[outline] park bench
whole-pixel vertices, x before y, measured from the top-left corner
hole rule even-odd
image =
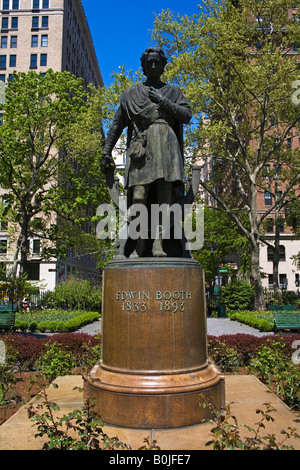
[[[296,311],[297,309],[296,305],[268,305],[268,310],[273,311]]]
[[[17,309],[17,305],[15,304],[0,304],[0,330],[9,330],[13,328],[15,323],[15,313]]]
[[[275,331],[277,331],[283,329],[293,329],[300,330],[300,311],[293,311],[284,309],[282,310],[273,311],[273,315]]]

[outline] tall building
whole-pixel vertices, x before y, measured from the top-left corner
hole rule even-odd
[[[97,87],[104,86],[88,23],[84,11],[81,0],[0,0],[0,23],[1,27],[0,50],[0,84],[5,84],[10,78],[13,71],[22,72],[33,70],[39,73],[46,73],[49,68],[60,72],[68,71],[75,76],[84,78],[84,84],[92,83]],[[100,273],[96,266],[95,260],[92,255],[77,256],[70,249],[65,260],[53,259],[46,262],[40,258],[40,240],[37,238],[30,241],[29,254],[29,279],[43,281],[46,290],[52,290],[58,281],[65,280],[71,277],[100,281]],[[9,263],[12,257],[6,223],[0,226],[0,263]],[[2,192],[0,188],[0,197]]]

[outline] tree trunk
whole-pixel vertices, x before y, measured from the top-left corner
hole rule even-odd
[[[275,215],[275,237],[274,241],[273,262],[273,288],[275,293],[280,293],[279,280],[279,273],[280,251],[280,225],[279,212],[276,208]]]
[[[252,245],[251,266],[251,282],[254,288],[255,294],[255,304],[254,306],[256,310],[264,310],[265,306],[264,294],[263,289],[261,277],[260,266],[260,251],[259,242],[255,242],[257,243]]]
[[[29,240],[28,235],[29,223],[29,219],[27,215],[23,214],[23,221],[21,227],[21,235],[20,233],[21,238],[20,249],[19,276],[25,275],[26,271],[27,260],[28,254],[28,250]]]

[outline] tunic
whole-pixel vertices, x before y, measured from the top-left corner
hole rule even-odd
[[[149,87],[144,82],[131,87],[123,92],[120,99],[120,104],[105,143],[104,152],[110,154],[125,128],[128,127],[125,178],[125,187],[130,188],[136,185],[144,185],[149,184],[161,178],[169,182],[185,182],[183,151],[183,123],[187,123],[191,120],[192,112],[180,89],[172,85],[162,84],[158,90],[164,99],[158,105],[149,99]]]

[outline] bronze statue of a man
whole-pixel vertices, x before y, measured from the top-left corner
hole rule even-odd
[[[102,169],[104,173],[113,163],[112,152],[123,131],[127,126],[127,147],[125,177],[125,185],[129,204],[144,204],[149,207],[153,204],[165,204],[170,205],[183,196],[185,182],[183,148],[183,124],[188,124],[192,116],[192,112],[180,89],[176,86],[163,83],[161,79],[167,60],[162,49],[158,47],[150,47],[142,55],[141,62],[144,73],[147,78],[145,82],[134,85],[122,93],[119,106],[105,143],[102,155]],[[152,256],[170,256],[163,247],[163,227],[158,226],[158,235],[153,242],[152,251]],[[140,256],[148,256],[147,245],[141,241],[140,246],[135,246],[134,253]]]

